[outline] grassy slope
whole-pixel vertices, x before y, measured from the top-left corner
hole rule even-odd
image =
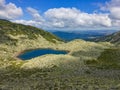
[[[98,58],[97,60],[90,60],[86,61],[86,64],[92,67],[96,67],[102,69],[120,69],[120,49],[118,48],[114,48],[112,49],[107,49],[103,52],[102,53]]]
[[[9,34],[14,36],[21,35],[26,35],[27,37],[27,39],[38,39],[36,38],[40,36],[38,35],[40,35],[47,40],[51,42],[55,42],[55,40],[61,41],[62,40],[52,34],[48,32],[41,29],[35,28],[37,27],[23,25],[21,24],[12,23],[12,22],[5,20],[0,20],[0,39],[1,37],[0,42],[1,43],[5,42],[3,43],[8,42],[10,43],[10,41],[13,42],[18,41],[9,37]]]
[[[11,60],[10,62],[5,60],[2,61],[0,67],[0,88],[4,90],[5,89],[13,90],[11,89],[20,90],[30,90],[28,89],[37,90],[52,90],[50,89],[57,90],[85,90],[83,89],[88,90],[90,89],[93,90],[99,89],[98,88],[102,90],[113,88],[118,88],[119,80],[114,77],[114,79],[110,79],[111,77],[104,78],[105,75],[106,77],[106,74],[101,76],[98,79],[97,76],[99,74],[92,75],[92,74],[96,73],[92,71],[89,67],[84,64],[84,61],[88,60],[93,58],[93,59],[97,58],[104,49],[109,48],[110,45],[106,43],[100,44],[95,43],[91,42],[87,42],[82,40],[77,40],[66,43],[58,44],[50,46],[50,47],[55,49],[66,50],[70,51],[71,52],[67,55],[47,55],[40,57],[34,58],[29,61],[21,61],[17,59],[12,58],[10,59],[10,55],[8,60]],[[43,47],[42,45],[41,48]]]
[[[119,54],[119,50],[115,49],[114,53],[111,54],[111,50],[113,50],[114,49],[109,49],[112,45],[108,43],[100,43],[88,42],[81,40],[76,40],[66,43],[51,43],[42,38],[34,39],[36,38],[30,38],[32,34],[30,30],[33,29],[28,27],[30,26],[24,26],[27,28],[21,29],[23,30],[17,29],[13,35],[19,35],[18,32],[27,35],[27,37],[23,37],[26,39],[21,38],[23,39],[12,38],[7,35],[11,32],[3,32],[8,34],[0,34],[3,36],[8,39],[4,40],[4,39],[0,45],[0,89],[5,90],[100,90],[119,90],[120,88],[120,79],[119,81],[120,74],[120,70],[117,68],[106,68],[102,70],[96,66],[99,64],[90,64],[86,64],[86,61],[91,60],[95,60],[100,59],[97,61],[104,62],[104,67],[106,65],[107,65],[107,59],[104,60],[104,57],[109,57],[110,54],[111,56],[110,60],[112,57],[118,57],[114,59],[117,61],[117,65],[119,63],[119,59],[118,55]],[[23,61],[18,59],[14,57],[16,53],[21,52],[21,50],[29,49],[31,48],[51,48],[61,50],[65,50],[70,51],[70,53],[66,55],[45,55],[40,57],[34,58],[28,61]],[[14,40],[16,41],[17,39],[17,43],[16,45],[12,44],[4,44],[5,40],[7,42],[14,42]],[[10,31],[14,32],[14,30],[10,28]],[[31,37],[36,37],[37,33]],[[27,32],[24,32],[24,30],[28,29]],[[9,30],[4,27],[4,30]],[[109,51],[104,51],[104,49],[106,49]],[[3,31],[3,29],[0,30]],[[19,24],[14,24],[17,25]],[[14,26],[9,26],[12,27]]]

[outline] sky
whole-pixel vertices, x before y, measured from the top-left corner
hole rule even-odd
[[[120,30],[120,0],[0,0],[0,19],[6,19],[12,21],[12,22],[21,23],[26,25],[30,25],[47,30],[59,30],[63,31],[82,30]]]

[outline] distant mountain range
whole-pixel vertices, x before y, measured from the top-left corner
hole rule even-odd
[[[72,32],[67,32],[57,31],[53,31],[52,33],[57,36],[66,41],[70,41],[76,39],[82,39],[88,41],[94,41],[95,38],[98,38],[103,37],[107,35],[111,34],[118,31],[113,30],[84,30],[86,31],[81,31],[77,32],[79,31],[75,32],[76,31]]]
[[[104,42],[105,41],[117,44],[120,44],[120,31],[116,32],[112,34],[99,38],[95,39],[95,41],[100,41]]]

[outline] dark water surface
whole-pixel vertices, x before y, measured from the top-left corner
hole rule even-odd
[[[34,58],[40,56],[48,54],[67,54],[69,52],[60,50],[46,49],[34,49],[36,50],[32,50],[26,51],[18,56],[17,57],[23,60],[26,60]]]

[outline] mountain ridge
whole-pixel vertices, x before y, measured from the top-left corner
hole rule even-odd
[[[103,42],[110,42],[114,44],[120,44],[120,31],[119,31],[117,32],[116,32],[112,34],[99,38],[96,38],[95,41],[100,42],[98,41]]]
[[[17,39],[12,38],[9,36],[19,36],[17,35],[21,36],[19,35],[24,36],[19,38],[20,39],[21,38],[32,39],[36,39],[41,36],[47,40],[48,41],[55,43],[55,40],[59,41],[63,41],[61,39],[54,35],[48,32],[38,28],[28,25],[19,24],[8,21],[9,20],[0,19],[0,39],[1,37],[0,43],[5,43],[3,42],[8,43],[6,42],[10,43],[11,41],[11,43],[15,42],[13,43],[17,42]]]
[[[82,39],[88,41],[92,41],[96,38],[98,38],[111,34],[118,31],[114,30],[99,30],[101,31],[95,30],[82,30],[84,31],[80,30],[82,31],[77,31],[71,32],[71,31],[69,32],[65,31],[67,32],[63,31],[58,31],[50,32],[57,36],[61,38],[66,41],[70,41],[76,39]]]

